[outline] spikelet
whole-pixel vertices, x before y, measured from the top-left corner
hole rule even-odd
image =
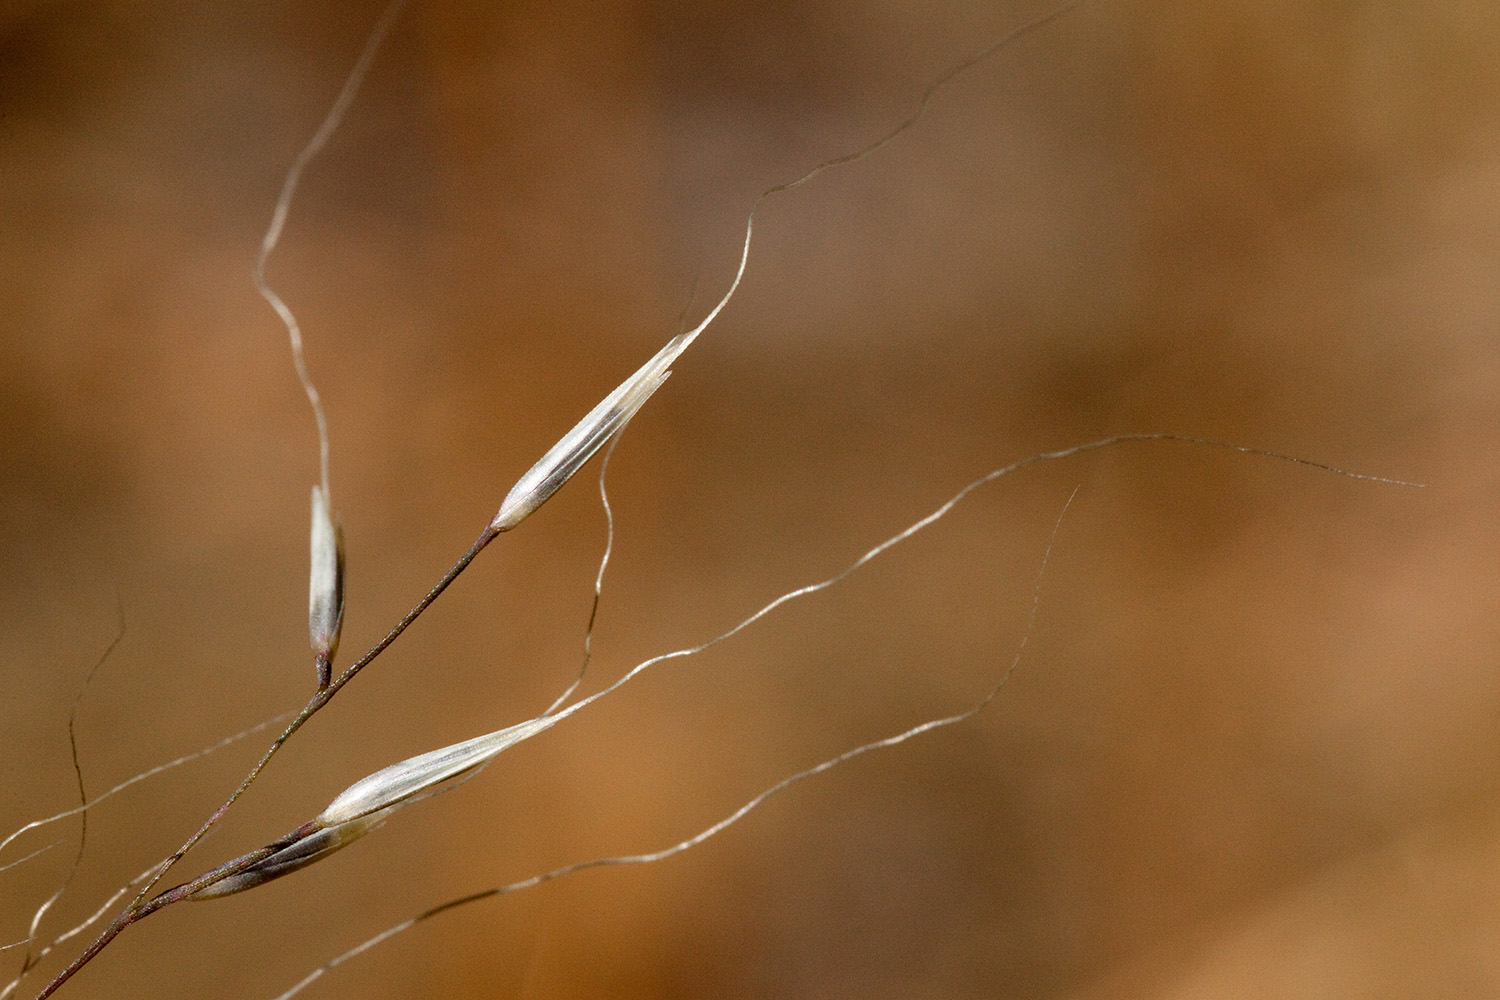
[[[545,715],[491,733],[407,759],[387,767],[351,785],[304,828],[307,832],[247,869],[213,883],[186,897],[193,900],[211,899],[251,889],[315,863],[382,825],[392,812],[438,792],[445,783],[483,765],[504,750],[551,727],[562,716]]]
[[[510,530],[541,506],[558,489],[615,433],[623,427],[670,374],[669,367],[696,336],[696,332],[676,336],[650,360],[602,401],[565,435],[518,481],[505,498],[490,526],[496,532]]]
[[[344,548],[341,528],[333,521],[326,493],[321,486],[312,486],[310,544],[309,619],[310,641],[316,657],[320,689],[328,686],[331,678],[331,664],[338,645],[344,609]]]
[[[407,801],[445,782],[485,763],[506,749],[551,727],[560,716],[552,715],[539,717],[453,745],[419,755],[389,766],[355,783],[334,799],[316,819],[321,825],[331,826],[342,824]]]

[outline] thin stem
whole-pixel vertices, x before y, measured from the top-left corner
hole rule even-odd
[[[69,715],[67,728],[71,758],[80,804],[78,808],[81,820],[78,847],[67,875],[56,891],[36,910],[28,931],[27,946],[20,974],[23,978],[41,959],[41,955],[34,950],[35,939],[45,914],[62,896],[72,883],[82,863],[88,840],[88,816],[86,810],[89,800],[86,792],[77,741],[77,717],[79,708],[95,676],[123,639],[127,630],[122,602],[117,607],[118,623],[116,634],[85,677],[76,695]]]
[[[31,821],[16,830],[0,841],[0,850],[4,849],[17,838],[29,831],[92,809],[104,801],[140,782],[213,753],[285,720],[293,712],[285,712],[240,732],[224,738],[211,745],[150,768],[119,783],[107,791],[91,799],[86,803],[41,819]],[[1,872],[9,865],[0,865]]]
[[[500,532],[487,525],[475,542],[413,608],[372,648],[344,671],[327,687],[319,690],[265,752],[231,795],[183,845],[165,860],[131,902],[82,953],[50,982],[34,999],[41,1000],[51,995],[132,923],[206,885],[244,870],[286,844],[280,842],[260,848],[185,884],[191,891],[180,893],[173,889],[147,902],[146,897],[157,882],[211,830],[249,787],[284,744],[345,685],[393,642],[429,607]]]

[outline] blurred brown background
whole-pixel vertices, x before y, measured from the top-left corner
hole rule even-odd
[[[1130,445],[1036,468],[996,484],[841,587],[784,611],[710,654],[664,667],[504,758],[477,780],[299,876],[227,901],[169,910],[132,929],[63,996],[271,998],[330,956],[440,900],[590,856],[662,848],[708,825],[787,773],[969,703],[993,682],[1020,642],[1047,533],[1074,486],[1023,665],[983,716],[796,786],[702,848],[655,866],[597,871],[446,915],[342,968],[306,997],[1450,997],[1500,994],[1500,690],[1496,497],[1500,428],[1500,14],[1492,3],[1089,2],[946,88],[898,144],[766,205],[743,290],[627,433],[611,470],[619,537],[596,633],[595,686],[648,655],[706,639],[779,592],[832,572],[984,471],[1027,454],[1129,430],[1199,434],[1431,485],[1408,490],[1180,444]],[[303,702],[314,682],[305,629],[306,521],[316,442],[280,326],[251,287],[249,268],[285,169],[320,120],[380,11],[378,3],[212,4],[9,0],[0,14],[0,833],[72,803],[66,715],[123,606],[128,632],[79,707],[79,749],[91,793]],[[333,433],[333,491],[350,549],[345,663],[382,633],[473,539],[517,474],[674,331],[696,283],[695,319],[727,286],[753,194],[875,137],[910,110],[926,81],[1045,4],[717,3],[410,4],[342,130],[308,173],[270,277],[301,318]],[[351,781],[394,760],[516,721],[543,708],[576,670],[603,525],[590,469],[518,532],[501,540],[403,640],[307,728],[189,865],[194,871],[291,829]],[[224,797],[266,739],[257,737],[100,805],[80,877],[43,928],[55,935],[176,844]],[[57,824],[6,851],[63,845],[0,878],[0,944],[16,939],[68,866],[77,825]]]

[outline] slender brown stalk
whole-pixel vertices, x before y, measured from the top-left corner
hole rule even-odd
[[[325,687],[320,688],[263,754],[234,791],[183,845],[160,864],[154,874],[134,898],[94,941],[36,995],[35,1000],[42,1000],[51,995],[112,942],[126,927],[165,906],[180,901],[200,889],[245,870],[307,832],[303,827],[274,843],[261,847],[177,887],[148,900],[151,889],[211,830],[258,777],[260,773],[286,742],[294,734],[357,674],[395,641],[450,585],[501,531],[488,524],[473,544],[406,615],[374,646]]]

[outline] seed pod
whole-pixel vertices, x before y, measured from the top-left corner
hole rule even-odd
[[[670,374],[669,367],[697,335],[691,333],[676,336],[656,355],[601,402],[548,451],[514,486],[504,500],[490,527],[497,531],[509,531],[537,509],[583,465],[609,437],[621,429]]]
[[[334,799],[315,821],[323,826],[331,827],[350,822],[415,798],[447,781],[484,764],[504,750],[551,727],[561,716],[552,715],[538,717],[507,728],[413,757],[385,768],[355,783]]]
[[[331,664],[338,645],[344,609],[344,550],[341,528],[332,519],[327,496],[320,485],[312,487],[310,545],[309,621],[311,644],[317,660],[320,688],[328,685],[331,678]]]
[[[302,834],[247,869],[210,884],[187,897],[193,900],[213,899],[251,889],[315,863],[382,825],[392,812],[443,790],[443,784],[483,765],[504,750],[551,727],[561,716],[544,716],[399,762],[356,782],[333,800],[328,807],[301,830]]]

